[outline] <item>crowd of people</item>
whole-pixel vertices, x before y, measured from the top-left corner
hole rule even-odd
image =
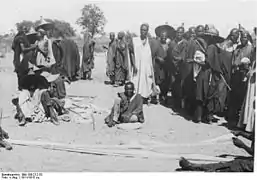
[[[185,112],[192,117],[193,121],[198,123],[203,122],[208,123],[217,122],[215,115],[219,116],[223,116],[227,119],[230,126],[235,126],[242,127],[247,124],[248,130],[253,130],[254,105],[255,79],[256,30],[250,35],[242,26],[232,29],[227,38],[220,37],[217,29],[212,25],[190,27],[186,33],[183,26],[177,28],[177,30],[168,25],[163,25],[156,28],[156,38],[152,38],[148,37],[149,24],[143,24],[140,30],[141,32],[140,37],[128,38],[124,38],[125,34],[122,32],[118,33],[117,40],[114,33],[110,33],[110,41],[107,54],[107,68],[106,73],[109,78],[111,83],[115,86],[120,86],[129,81],[133,82],[136,93],[141,95],[144,103],[161,103],[165,105],[169,105],[169,95],[171,92],[172,96],[174,109],[179,112]]]
[[[228,128],[237,128],[242,131],[246,131],[251,134],[251,139],[254,140],[255,112],[255,101],[256,39],[256,27],[251,35],[241,26],[232,29],[226,38],[221,37],[218,30],[212,25],[200,25],[196,27],[191,27],[186,31],[183,25],[175,29],[167,24],[159,26],[155,29],[156,37],[149,37],[149,25],[145,23],[140,26],[140,37],[129,37],[123,32],[119,32],[116,39],[115,33],[110,33],[110,41],[108,47],[104,46],[107,51],[107,65],[106,74],[110,80],[110,84],[116,87],[125,85],[123,93],[118,93],[110,114],[105,119],[105,123],[110,127],[123,123],[144,123],[143,104],[159,103],[166,106],[172,106],[177,113],[186,114],[196,123],[210,123],[219,121],[217,116],[223,116],[228,122]],[[19,125],[23,126],[28,122],[40,122],[49,120],[58,126],[59,122],[57,116],[68,113],[64,106],[66,93],[65,82],[69,83],[80,75],[82,79],[92,80],[92,70],[94,66],[94,52],[95,42],[89,32],[84,34],[82,65],[80,69],[80,55],[76,43],[69,39],[51,40],[48,35],[49,23],[43,22],[35,29],[26,34],[27,29],[23,27],[15,37],[12,46],[14,53],[14,67],[17,74],[19,94],[17,98],[12,100],[17,110],[15,117],[20,121]],[[186,169],[206,169],[205,165],[195,165],[182,158],[180,165]],[[224,167],[219,165],[207,166],[207,170],[214,167]],[[234,143],[239,145],[237,138]]]
[[[149,24],[142,24],[140,28],[140,37],[128,38],[127,41],[123,38],[124,34],[120,32],[116,41],[114,32],[110,34],[110,40],[107,56],[107,74],[111,82],[115,86],[119,86],[128,81],[125,85],[125,92],[117,94],[111,113],[105,120],[106,123],[110,128],[120,123],[144,123],[143,104],[160,103],[164,105],[168,105],[168,93],[171,92],[175,111],[186,113],[196,123],[211,123],[219,121],[214,115],[223,116],[228,122],[228,128],[239,130],[231,132],[236,136],[240,135],[253,141],[250,148],[237,138],[233,138],[233,142],[237,147],[245,149],[251,156],[249,157],[240,157],[232,161],[209,164],[194,164],[183,158],[179,162],[182,170],[203,171],[222,171],[226,172],[245,171],[253,171],[255,122],[255,92],[256,84],[255,79],[256,73],[256,27],[252,35],[240,25],[239,28],[233,28],[230,32],[227,38],[219,37],[219,31],[212,25],[200,25],[196,27],[190,27],[186,33],[183,26],[177,28],[177,30],[167,24],[155,28],[156,38],[148,37]]]

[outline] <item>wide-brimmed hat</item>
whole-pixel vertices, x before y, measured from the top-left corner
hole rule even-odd
[[[40,24],[34,29],[36,30],[41,29],[45,30],[49,30],[54,28],[54,24],[49,22],[48,22],[41,17]]]
[[[155,29],[155,33],[157,37],[160,37],[161,33],[165,31],[166,33],[167,31],[167,34],[168,38],[172,39],[176,36],[176,32],[174,28],[166,24],[164,25],[159,26]]]
[[[201,35],[200,36],[204,38],[212,38],[215,42],[216,43],[220,43],[224,41],[225,39],[223,37],[219,36],[219,31],[213,26],[215,25],[206,25],[205,28],[205,32]]]
[[[40,75],[46,78],[49,83],[53,82],[54,81],[61,75],[59,74],[52,74],[48,72],[45,71],[40,74]]]
[[[34,28],[30,28],[30,30],[27,34],[26,32],[26,35],[28,39],[31,44],[34,44],[35,42],[38,38],[38,34],[35,30]]]

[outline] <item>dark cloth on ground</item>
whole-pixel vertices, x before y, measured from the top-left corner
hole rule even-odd
[[[226,162],[215,163],[209,164],[203,164],[192,167],[186,170],[196,171],[215,172],[253,172],[254,165],[254,161],[253,157],[246,157],[244,158],[238,158],[232,161]]]

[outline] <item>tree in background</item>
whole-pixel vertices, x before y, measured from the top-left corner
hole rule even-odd
[[[16,27],[19,32],[23,26],[24,27],[25,26],[28,31],[29,31],[31,27],[34,27],[34,23],[32,21],[26,20],[21,21],[23,22],[16,23]]]
[[[54,28],[51,30],[50,35],[52,37],[58,38],[59,37],[71,37],[75,35],[75,30],[71,27],[70,23],[63,21],[54,19],[45,19],[46,21],[54,24]],[[38,20],[34,22],[26,20],[21,21],[23,22],[17,23],[16,22],[16,27],[18,31],[24,26],[27,27],[28,31],[32,28],[30,27],[34,27],[34,28],[39,25],[40,21],[41,20]]]
[[[50,31],[50,36],[53,37],[57,38],[60,37],[70,37],[75,36],[75,30],[71,27],[70,23],[64,21],[53,19],[55,20],[51,19],[45,19],[45,21],[49,22],[54,24],[54,28]],[[40,20],[38,20],[34,23],[34,27],[38,26],[40,22]]]
[[[104,27],[107,21],[102,10],[97,6],[94,4],[87,4],[89,5],[85,5],[81,11],[82,12],[82,16],[79,18],[78,19],[76,23],[82,27],[83,29],[84,30],[91,33],[92,37],[94,37],[94,35],[103,33],[104,31]]]

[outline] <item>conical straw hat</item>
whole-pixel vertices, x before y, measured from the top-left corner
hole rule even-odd
[[[44,30],[48,30],[53,28],[55,26],[51,23],[46,21],[46,19],[45,21],[41,15],[40,23],[36,28],[36,30],[40,29],[40,28]]]

